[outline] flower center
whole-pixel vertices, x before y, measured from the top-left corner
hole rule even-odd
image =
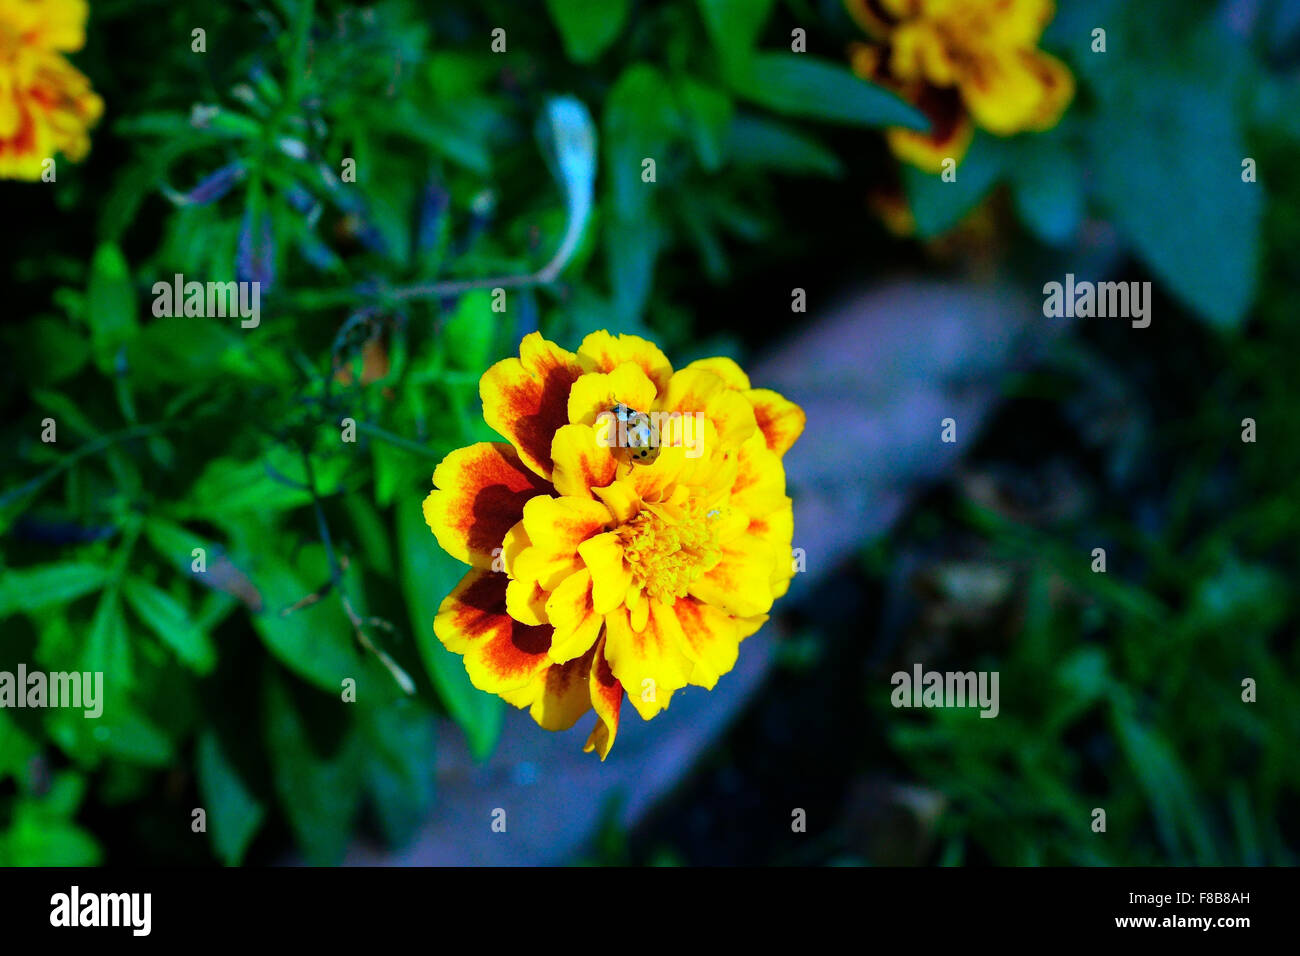
[[[634,580],[652,598],[668,604],[685,595],[692,583],[717,564],[722,556],[718,544],[718,511],[707,511],[700,505],[687,505],[678,517],[666,517],[658,510],[644,509],[618,529],[624,550],[624,557],[631,568]]]

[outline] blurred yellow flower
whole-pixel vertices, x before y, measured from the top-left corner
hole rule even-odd
[[[84,26],[89,9],[85,0],[0,0],[0,178],[40,180],[44,161],[59,153],[76,162],[89,151],[88,130],[103,113],[103,101],[93,92],[89,80],[61,55],[78,50],[85,44]]]
[[[1049,129],[1057,123],[1074,94],[1074,79],[1062,62],[1036,48],[1040,38],[1055,12],[1053,0],[845,0],[847,9],[872,38],[872,43],[854,44],[849,55],[856,74],[893,89],[926,114],[933,124],[930,134],[898,128],[887,130],[887,140],[896,156],[926,171],[939,172],[946,157],[961,162],[977,126],[999,136]]]
[[[598,331],[586,337],[575,355],[533,332],[521,342],[520,357],[497,362],[479,381],[485,420],[509,442],[483,442],[452,452],[437,467],[423,513],[442,548],[472,568],[442,604],[433,624],[436,635],[449,650],[462,655],[474,686],[524,708],[544,729],[566,730],[593,707],[598,717],[585,747],[604,758],[615,740],[623,691],[644,720],[668,706],[672,693],[690,683],[710,688],[736,663],[739,643],[763,624],[775,598],[784,594],[793,575],[791,502],[786,493],[782,457],[804,429],[803,411],[773,391],[752,388],[747,375],[729,358],[703,359],[675,372],[660,348],[639,337]],[[619,414],[634,418],[638,412],[656,421],[655,454],[643,462],[639,445],[616,440]]]

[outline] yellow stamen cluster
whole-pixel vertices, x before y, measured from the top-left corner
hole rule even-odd
[[[716,511],[706,514],[700,505],[687,505],[680,516],[674,517],[665,510],[645,508],[617,530],[634,580],[652,598],[668,604],[685,595],[692,583],[717,564],[721,556],[717,541]]]

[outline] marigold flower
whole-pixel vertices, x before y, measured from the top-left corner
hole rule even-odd
[[[35,180],[41,178],[43,161],[59,153],[78,162],[89,150],[88,130],[103,114],[103,101],[93,92],[89,80],[64,58],[63,53],[74,52],[84,46],[84,26],[89,9],[85,0],[0,0],[0,178]]]
[[[892,150],[900,159],[930,172],[941,172],[943,159],[950,157],[961,162],[977,126],[999,136],[1049,129],[1057,123],[1074,94],[1074,79],[1062,62],[1036,48],[1041,34],[1056,12],[1052,0],[845,0],[847,9],[875,41],[850,47],[851,65],[857,74],[895,90],[929,117],[933,128],[928,134],[894,127],[885,134]]]
[[[567,730],[592,707],[599,717],[584,748],[605,758],[615,739],[624,687],[643,720],[652,718],[688,683],[710,688],[735,665],[739,643],[759,628],[791,580],[793,519],[781,457],[804,430],[803,410],[771,390],[752,388],[747,376],[730,358],[701,359],[676,372],[657,346],[639,337],[599,331],[587,336],[574,354],[532,332],[521,343],[519,356],[493,365],[479,381],[485,420],[509,442],[483,442],[451,452],[436,468],[423,515],[443,549],[473,567],[441,605],[433,629],[446,648],[461,655],[474,686],[499,695],[551,730]],[[614,411],[651,415],[659,426],[657,457],[643,464],[614,441]]]

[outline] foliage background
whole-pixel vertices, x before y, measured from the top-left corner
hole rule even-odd
[[[586,857],[594,862],[1295,863],[1300,715],[1296,643],[1298,385],[1294,312],[1300,197],[1290,170],[1300,135],[1300,14],[1295,3],[1064,2],[1044,42],[1076,71],[1080,94],[1055,131],[1003,141],[979,136],[953,185],[897,168],[876,130],[919,119],[905,104],[849,75],[843,49],[859,36],[837,2],[711,0],[352,5],[301,0],[224,5],[98,0],[78,62],[108,104],[86,164],[60,164],[58,185],[0,185],[9,233],[0,483],[0,667],[105,670],[111,707],[94,723],[64,711],[0,711],[0,864],[272,861],[294,848],[315,863],[336,862],[357,832],[399,845],[438,804],[432,769],[445,715],[483,757],[501,732],[501,702],[475,691],[428,626],[460,568],[435,547],[418,510],[433,466],[449,448],[491,436],[478,416],[477,377],[534,328],[570,346],[596,327],[649,334],[678,363],[718,352],[747,359],[806,322],[789,311],[790,289],[831,290],[898,275],[1010,277],[1032,294],[1082,261],[1157,285],[1156,320],[1149,330],[1086,320],[1033,371],[1008,380],[1005,405],[959,476],[928,492],[893,532],[788,610],[792,631],[770,685],[677,796],[636,834],[610,826]],[[917,659],[937,669],[997,668],[1005,697],[999,721],[953,711],[900,714],[880,691],[889,672]],[[262,326],[152,316],[149,289],[173,276],[262,281]],[[918,235],[900,239],[873,216],[868,196],[891,186],[906,191]],[[457,281],[514,276],[506,314],[492,313],[487,288],[460,291]],[[555,282],[527,283],[575,227],[579,241]],[[790,805],[836,822],[811,841],[787,832]],[[1101,534],[1112,559],[1104,580],[1081,560]],[[1098,840],[1086,827],[1091,807],[1106,806],[1113,840]],[[338,707],[338,673],[356,675],[359,702]],[[364,639],[384,651],[416,687],[408,696]],[[1237,446],[1245,416],[1259,421],[1260,443]],[[1241,677],[1259,681],[1259,703],[1240,704]],[[189,832],[194,806],[208,809],[207,838]],[[1090,54],[1091,29],[1106,26],[1110,52]],[[808,29],[808,54],[789,53],[792,28]],[[1242,157],[1257,158],[1261,182],[1241,183]],[[38,440],[43,417],[58,421],[58,444]],[[507,28],[508,53],[491,53],[490,30]],[[192,548],[207,549],[208,572],[190,574]],[[339,442],[342,418],[358,422],[358,443]],[[338,180],[343,157],[357,160],[357,183]],[[639,180],[645,156],[656,158],[657,184]],[[190,51],[193,28],[206,29],[207,53]]]

